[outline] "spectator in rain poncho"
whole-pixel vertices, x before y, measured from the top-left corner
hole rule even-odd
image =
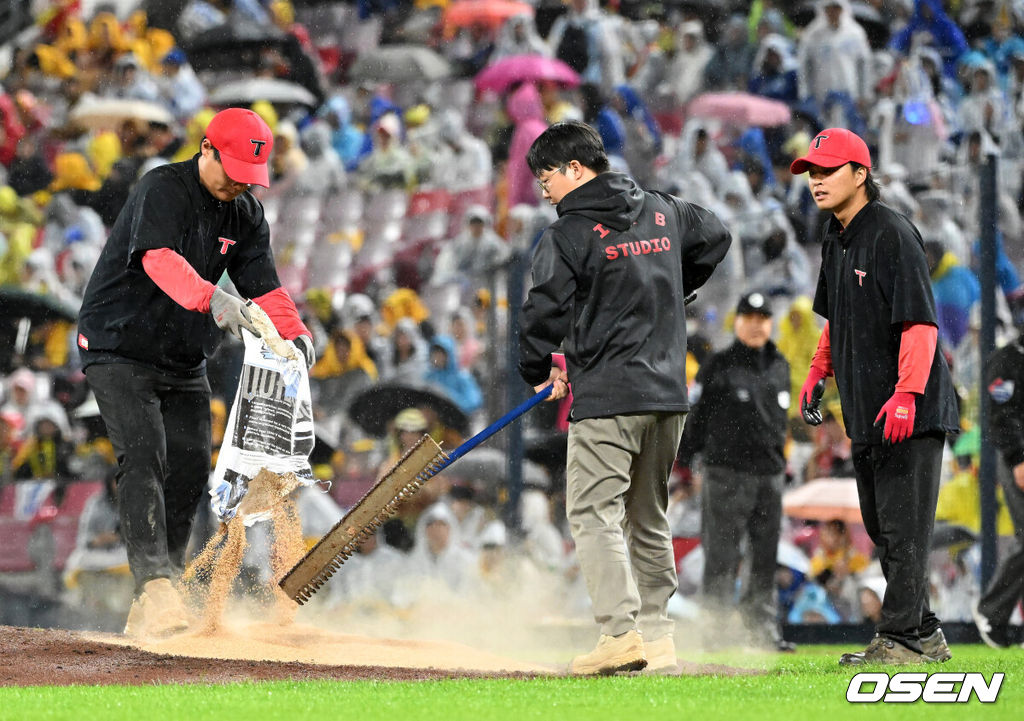
[[[276,189],[282,185],[289,189],[305,172],[309,166],[309,159],[301,147],[298,130],[290,120],[281,120],[274,129],[274,151],[268,161],[271,173],[272,187]]]
[[[457,109],[449,108],[439,111],[438,124],[439,146],[433,176],[436,185],[446,189],[453,194],[490,186],[493,180],[493,166],[491,152],[486,142],[475,136],[466,129],[463,116]]]
[[[540,55],[551,58],[552,52],[551,47],[539,36],[531,13],[509,17],[498,31],[494,49],[489,57],[488,65],[492,65],[498,61],[516,55]]]
[[[384,542],[380,533],[373,533],[357,547],[356,552],[346,561],[344,572],[336,574],[329,582],[326,590],[329,605],[344,604],[362,610],[386,609],[397,604],[396,587],[402,578],[406,562],[405,555]]]
[[[687,122],[683,129],[677,152],[666,168],[665,180],[669,183],[677,183],[683,178],[694,172],[698,172],[705,178],[712,189],[722,188],[727,182],[730,171],[728,162],[711,137],[707,128],[700,119],[692,119]]]
[[[488,522],[488,510],[476,499],[476,492],[472,486],[464,483],[454,483],[442,501],[447,504],[452,512],[454,519],[453,529],[460,545],[465,549],[474,552],[480,548],[481,542],[481,535]]]
[[[132,602],[134,583],[128,564],[127,551],[120,533],[120,522],[115,493],[115,477],[112,471],[105,481],[103,490],[91,496],[86,502],[78,522],[75,546],[65,563],[64,582],[76,607],[93,622],[99,624],[102,630],[119,632],[123,626],[123,619]]]
[[[0,191],[0,232],[5,238],[6,251],[0,254],[0,285],[19,284],[24,264],[32,251],[38,226],[42,224],[42,215],[30,201],[18,197],[17,193],[9,186],[1,186]]]
[[[474,318],[470,309],[465,307],[461,307],[451,315],[449,327],[449,334],[456,343],[459,367],[472,372],[477,375],[483,371],[479,366],[483,359],[484,346],[477,337]]]
[[[553,23],[546,38],[554,56],[564,61],[580,74],[582,82],[601,86],[605,92],[610,92],[615,87],[625,81],[625,70],[621,41],[615,33],[616,24],[599,5],[598,0],[570,0],[568,11],[558,16]]]
[[[965,78],[968,92],[958,106],[958,117],[959,129],[965,134],[977,131],[983,131],[1005,152],[1009,149],[1016,149],[1020,141],[1020,132],[1015,122],[1013,112],[1003,91],[997,81],[994,65],[987,61],[969,68]]]
[[[424,377],[425,382],[435,387],[448,397],[467,415],[471,415],[482,406],[483,398],[479,385],[469,371],[459,368],[457,355],[454,342],[450,336],[438,334],[429,341],[429,368]]]
[[[668,65],[667,74],[665,81],[666,89],[676,107],[684,105],[703,90],[705,70],[715,50],[706,42],[703,23],[698,20],[690,20],[679,24],[675,53]]]
[[[641,187],[648,187],[654,179],[656,170],[655,162],[662,150],[662,137],[660,127],[641,97],[630,85],[624,84],[617,87],[611,103],[622,119],[625,134],[623,151],[623,156],[630,173]]]
[[[980,199],[980,169],[991,155],[1000,155],[999,149],[987,133],[979,130],[968,134],[958,147],[955,162],[951,169],[950,192],[957,202],[953,205],[957,212],[956,219],[968,237],[980,237],[978,216]],[[998,211],[998,226],[1001,233],[1010,238],[1021,237],[1021,219],[1018,207],[1010,188],[1018,187],[1021,179],[1010,164],[998,163],[996,184]]]
[[[799,98],[813,100],[825,124],[853,128],[862,121],[863,112],[872,98],[873,78],[871,49],[864,29],[853,17],[848,0],[820,0],[816,8],[816,16],[801,33],[797,51],[799,90]],[[828,122],[834,117],[826,114],[827,108],[835,104],[843,113],[842,122]]]
[[[386,337],[378,330],[379,320],[377,309],[372,300],[364,294],[358,293],[346,297],[342,311],[342,321],[345,328],[351,328],[363,343],[367,354],[375,364],[379,373],[382,377],[387,375],[387,369],[390,364],[391,353]]]
[[[160,100],[160,89],[151,75],[142,65],[132,52],[121,56],[115,61],[113,75],[110,83],[105,86],[101,94],[107,97],[144,100],[156,102]]]
[[[925,242],[925,251],[936,308],[939,342],[952,350],[958,347],[967,333],[971,310],[981,297],[980,286],[977,278],[969,268],[962,265],[956,255],[946,249],[940,241],[930,240]]]
[[[362,341],[351,331],[337,327],[332,330],[329,341],[322,355],[310,371],[310,388],[314,409],[314,418],[318,426],[317,433],[335,447],[343,440],[342,435],[347,426],[346,419],[347,410],[354,398],[377,381],[378,373],[376,366],[366,354]]]
[[[514,125],[512,137],[510,141],[506,174],[507,195],[506,200],[508,208],[520,203],[539,205],[540,195],[536,180],[526,163],[526,155],[533,142],[548,126],[539,92],[533,84],[525,83],[510,95],[506,103],[506,110]]]
[[[719,191],[729,211],[729,217],[723,220],[743,252],[744,266],[748,274],[754,273],[763,262],[760,251],[760,245],[769,232],[770,226],[762,206],[753,195],[746,175],[741,171],[731,171]]]
[[[812,281],[810,262],[806,252],[797,241],[791,225],[781,208],[770,213],[768,224],[768,232],[757,248],[747,255],[753,259],[749,265],[746,292],[760,291],[772,296],[783,296],[791,298],[808,291],[813,286]]]
[[[913,54],[885,84],[880,86],[880,96],[871,114],[869,125],[877,131],[878,140],[877,167],[885,169],[898,164],[912,177],[919,178],[927,176],[938,168],[942,151],[948,132],[942,110],[934,97],[931,82],[921,65],[921,55]]]
[[[951,77],[956,75],[956,64],[961,55],[968,50],[968,44],[958,24],[946,14],[942,0],[914,0],[914,11],[908,24],[890,39],[889,46],[906,56],[923,40],[936,48],[942,57],[944,73]]]
[[[392,335],[391,365],[382,380],[392,383],[411,385],[422,385],[427,370],[428,356],[428,346],[416,321],[410,318],[402,318],[397,323]]]
[[[401,120],[393,113],[386,113],[375,123],[373,130],[373,149],[359,164],[356,174],[360,187],[366,191],[377,191],[391,189],[411,189],[415,181],[415,160],[405,147],[402,140]]]
[[[356,169],[363,154],[363,149],[366,142],[366,134],[353,124],[351,109],[348,101],[344,96],[336,95],[329,98],[316,114],[329,125],[331,132],[331,144],[341,159],[347,172]]]
[[[294,188],[295,193],[303,196],[320,195],[328,197],[344,188],[347,182],[346,174],[341,160],[330,143],[330,130],[323,123],[313,123],[303,131],[300,141],[302,150],[308,161],[307,168],[297,176]]]
[[[769,34],[761,41],[753,61],[747,88],[750,93],[760,95],[792,105],[798,100],[798,91],[797,62],[791,41],[781,35]]]
[[[455,518],[450,508],[443,503],[436,503],[424,511],[418,520],[414,546],[407,559],[405,576],[402,580],[400,593],[404,600],[413,601],[418,598],[431,598],[437,592],[459,593],[463,590],[474,560],[474,556],[458,543]]]
[[[182,50],[175,48],[164,56],[161,62],[163,73],[163,95],[165,100],[175,117],[181,120],[190,118],[203,107],[206,101],[206,90],[191,66]]]
[[[584,122],[597,129],[609,161],[611,171],[631,174],[624,156],[624,150],[627,140],[625,123],[617,108],[611,104],[609,98],[605,96],[597,86],[586,85],[581,88],[584,107]]]
[[[524,551],[539,570],[556,574],[563,572],[567,565],[565,540],[552,521],[551,501],[544,490],[528,483],[521,492],[519,505],[521,524],[524,535]]]
[[[453,283],[471,287],[483,283],[487,275],[504,264],[509,257],[510,249],[498,234],[494,231],[490,212],[481,205],[473,205],[467,209],[465,217],[466,228],[453,239],[444,244],[436,260],[434,272],[431,279],[431,284],[437,286]]]
[[[816,350],[821,331],[812,307],[812,299],[806,295],[800,295],[793,299],[786,314],[780,318],[778,326],[778,338],[776,346],[790,364],[791,388],[791,398],[798,398],[808,368]],[[800,403],[790,403],[789,414],[791,418],[799,418],[801,414]]]
[[[925,242],[932,240],[939,242],[959,259],[968,259],[971,253],[970,246],[962,228],[953,218],[954,199],[950,192],[945,190],[930,190],[917,194],[918,210],[912,219]]]
[[[747,22],[744,16],[736,14],[729,17],[714,50],[714,54],[706,66],[704,72],[704,87],[710,91],[736,91],[745,89],[751,72],[754,50],[748,41]]]

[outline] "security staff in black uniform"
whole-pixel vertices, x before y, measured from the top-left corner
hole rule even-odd
[[[668,476],[675,458],[688,405],[685,374],[686,324],[685,297],[705,283],[728,250],[732,238],[721,221],[706,209],[662,193],[642,191],[630,177],[612,171],[599,134],[591,127],[578,121],[553,124],[534,141],[526,160],[559,216],[538,241],[532,263],[532,282],[520,321],[520,376],[537,390],[551,384],[553,400],[565,396],[568,381],[574,385],[565,477],[567,516],[601,636],[594,651],[572,659],[571,672],[587,675],[629,670],[670,671],[678,666],[667,603],[677,587],[670,528],[666,517]],[[552,365],[552,352],[564,344],[567,371]]]
[[[876,635],[865,651],[841,656],[841,665],[884,663],[904,664],[946,660],[951,656],[938,620],[928,606],[927,561],[937,501],[942,451],[946,434],[959,431],[957,408],[951,377],[942,354],[936,352],[937,320],[922,239],[910,220],[880,202],[878,188],[870,174],[871,160],[865,141],[846,129],[832,128],[820,132],[810,143],[809,153],[791,164],[793,174],[808,172],[811,193],[819,209],[833,213],[822,229],[822,261],[813,309],[827,321],[799,399],[805,422],[821,423],[820,402],[826,376],[834,374],[839,391],[845,427],[853,442],[852,453],[862,514],[867,532],[875,544],[887,585]]]
[[[772,309],[768,297],[755,291],[741,297],[736,309],[735,340],[728,348],[711,356],[700,368],[690,392],[691,405],[677,459],[680,464],[690,468],[697,453],[703,456],[701,545],[704,553],[703,593],[707,613],[721,615],[733,607],[742,540],[747,536],[749,571],[738,606],[746,626],[752,632],[755,645],[790,651],[794,647],[782,640],[774,595],[776,562],[782,515],[781,501],[786,461],[784,454],[790,398],[790,365],[771,341]],[[718,618],[719,623],[708,624],[709,642],[729,642],[724,615]]]
[[[267,161],[274,141],[269,127],[252,111],[235,108],[219,112],[209,123],[198,154],[192,160],[158,167],[141,178],[116,220],[86,290],[79,318],[78,346],[89,385],[94,392],[118,460],[117,495],[122,532],[138,590],[124,631],[132,636],[160,636],[186,629],[190,619],[170,579],[180,572],[199,497],[210,473],[211,449],[210,392],[205,365],[220,340],[219,328],[241,337],[241,327],[255,333],[245,303],[214,285],[226,271],[240,293],[262,305],[283,338],[296,340],[311,365],[314,358],[311,337],[277,275],[269,245],[269,228],[260,203],[248,191],[251,184],[268,185]]]
[[[985,384],[989,396],[992,440],[1001,454],[998,476],[1015,530],[1015,545],[1002,560],[987,589],[974,608],[974,618],[982,639],[991,647],[1008,648],[1012,642],[1008,630],[1010,618],[1017,604],[1024,599],[1024,298],[1018,298],[1014,308],[1014,321],[1020,332],[1015,340],[994,352],[986,363]]]

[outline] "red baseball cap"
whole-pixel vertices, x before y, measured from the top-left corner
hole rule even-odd
[[[251,110],[240,108],[229,108],[218,113],[211,119],[204,134],[219,152],[224,169],[229,178],[236,182],[269,187],[269,176],[267,162],[273,147],[273,132],[260,116]]]
[[[835,168],[850,162],[855,162],[870,169],[871,165],[870,153],[866,144],[858,135],[846,129],[840,128],[830,128],[820,132],[812,140],[807,154],[793,161],[790,168],[792,174],[798,175],[807,171],[808,167],[814,165],[825,168]]]

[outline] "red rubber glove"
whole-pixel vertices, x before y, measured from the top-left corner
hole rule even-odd
[[[913,433],[916,408],[916,402],[914,393],[896,391],[892,396],[882,407],[875,420],[874,426],[878,427],[884,415],[885,417],[883,436],[884,440],[891,443],[898,443],[911,437]]]
[[[809,370],[807,377],[801,389],[799,401],[802,416],[805,423],[815,426],[822,424],[822,417],[820,409],[820,402],[824,392],[827,375],[819,368],[812,365]]]

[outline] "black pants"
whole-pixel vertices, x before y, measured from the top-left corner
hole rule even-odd
[[[999,566],[988,587],[979,602],[979,611],[995,626],[1004,626],[1008,624],[1016,604],[1024,598],[1024,492],[1014,482],[1012,472],[1001,460],[999,466],[999,480],[1003,488],[1007,507],[1013,522],[1015,531],[1015,543],[1010,552],[1001,559]]]
[[[122,535],[126,544],[129,563],[138,588],[152,578],[169,577],[181,572],[197,504],[210,472],[211,450],[210,389],[206,377],[184,378],[168,375],[158,370],[131,364],[103,364],[87,367],[86,377],[94,393],[118,462],[117,495]]]
[[[853,445],[853,458],[861,510],[866,530],[875,545],[887,585],[882,604],[881,619],[877,625],[877,633],[893,639],[914,650],[920,651],[919,639],[931,634],[941,624],[929,608],[927,566],[936,508],[944,440],[940,435],[913,438],[894,445],[857,443]]]
[[[781,529],[783,474],[753,474],[718,466],[709,466],[705,469],[702,493],[702,516],[701,543],[704,551],[703,594],[705,604],[712,609],[724,610],[734,605],[737,570],[741,560],[741,541],[746,535],[749,547],[749,572],[738,604],[747,626],[773,642],[781,639],[775,597],[775,575],[777,550]]]

